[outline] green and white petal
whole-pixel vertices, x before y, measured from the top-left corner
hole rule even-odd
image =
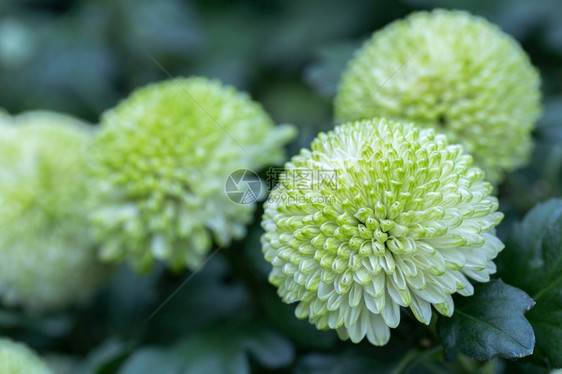
[[[0,338],[0,374],[54,374],[45,362],[44,362],[27,346],[21,343],[17,343],[4,338]]]
[[[417,12],[374,33],[349,63],[342,76],[335,102],[335,115],[340,123],[382,116],[407,121],[412,121],[421,126],[434,128],[447,134],[452,143],[460,143],[475,158],[475,164],[484,170],[489,181],[496,183],[501,181],[505,172],[513,170],[525,164],[532,148],[531,132],[541,112],[540,77],[520,45],[511,37],[483,18],[461,11],[439,9],[429,12]]]
[[[108,271],[97,261],[95,241],[89,231],[87,216],[88,212],[84,200],[89,190],[89,180],[85,170],[87,163],[87,150],[93,134],[90,126],[75,118],[65,115],[48,112],[29,112],[12,117],[0,115],[0,228],[0,298],[5,304],[35,311],[58,309],[89,301],[107,277]]]
[[[491,196],[491,184],[482,181],[482,170],[472,167],[472,159],[457,145],[448,145],[446,138],[430,129],[421,130],[413,125],[384,119],[343,124],[327,134],[320,134],[313,142],[310,150],[303,150],[288,163],[280,184],[272,193],[293,196],[324,196],[327,204],[316,204],[306,199],[267,200],[262,225],[266,233],[262,237],[264,256],[273,266],[269,279],[285,302],[297,304],[296,317],[308,320],[320,329],[336,329],[340,337],[356,343],[366,338],[375,345],[385,345],[390,336],[390,328],[396,328],[400,322],[400,307],[410,308],[415,317],[424,324],[430,324],[433,306],[442,315],[451,316],[454,311],[452,294],[472,295],[474,289],[468,278],[478,281],[488,281],[495,268],[493,260],[504,246],[492,231],[503,215],[497,212],[497,199]],[[337,175],[337,188],[305,179],[296,180],[299,170],[308,170],[311,174],[333,170]]]
[[[91,221],[97,237],[104,245],[100,253],[104,260],[114,262],[126,261],[139,271],[149,270],[157,259],[175,269],[196,268],[202,264],[213,243],[223,246],[244,236],[247,224],[251,219],[255,204],[237,204],[229,199],[224,190],[226,181],[230,174],[239,169],[258,170],[268,165],[282,162],[285,158],[283,145],[295,136],[294,128],[286,125],[276,126],[261,106],[246,95],[217,81],[203,78],[178,78],[141,87],[114,108],[103,114],[100,130],[92,146],[93,161],[90,167],[96,193],[89,202],[92,208]]]

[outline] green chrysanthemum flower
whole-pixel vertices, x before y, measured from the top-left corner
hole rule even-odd
[[[285,174],[266,202],[262,226],[266,232],[262,239],[265,258],[274,265],[269,279],[286,303],[299,302],[296,313],[299,318],[307,318],[320,329],[336,329],[341,338],[359,342],[366,336],[374,345],[383,345],[389,340],[389,327],[397,327],[400,320],[400,306],[409,307],[419,321],[428,324],[432,316],[431,305],[444,316],[452,316],[454,308],[451,294],[472,295],[473,288],[468,278],[485,283],[496,269],[493,260],[504,246],[492,231],[502,218],[496,197],[490,196],[492,186],[483,180],[484,174],[480,169],[471,167],[472,159],[459,145],[448,145],[445,135],[436,135],[433,129],[420,130],[416,127],[382,119],[340,125],[327,134],[321,133],[312,144],[312,150],[303,150],[287,164]],[[335,186],[320,177],[331,170],[337,178]]]
[[[475,164],[486,171],[486,179],[494,183],[501,181],[504,171],[509,171],[521,166],[527,161],[532,145],[530,134],[540,113],[540,79],[525,53],[514,39],[484,19],[462,11],[437,10],[432,12],[419,12],[395,22],[376,33],[356,54],[343,74],[335,104],[335,113],[340,122],[378,117],[386,117],[415,122],[423,127],[432,127],[448,135],[451,142],[462,144],[474,158]]]
[[[52,374],[52,372],[44,362],[29,348],[25,345],[20,343],[16,343],[10,340],[0,338],[0,374]]]
[[[98,263],[93,239],[88,234],[87,215],[83,202],[88,183],[84,170],[87,146],[91,139],[91,132],[87,125],[74,118],[47,112],[32,112],[14,117],[3,116],[0,128],[0,236],[0,298],[8,305],[20,305],[28,309],[51,309],[85,301],[94,293],[106,275],[103,266]]]
[[[171,80],[147,86],[139,90],[103,116],[101,130],[94,145],[92,171],[95,176],[98,193],[93,200],[94,206],[93,222],[104,245],[102,255],[105,259],[116,261],[126,259],[138,270],[147,270],[157,258],[176,268],[199,266],[214,240],[221,246],[226,244],[233,238],[241,238],[245,232],[245,224],[250,221],[255,204],[238,205],[229,200],[224,191],[225,182],[230,173],[240,168],[257,169],[269,164],[282,162],[285,156],[282,147],[294,134],[293,126],[276,126],[261,106],[233,88],[205,78],[188,78]]]

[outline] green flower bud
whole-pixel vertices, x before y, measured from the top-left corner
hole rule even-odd
[[[88,183],[85,171],[87,149],[92,133],[88,126],[79,120],[63,115],[46,112],[30,112],[11,118],[4,115],[0,120],[0,237],[0,297],[6,304],[23,306],[28,309],[52,309],[87,301],[98,288],[106,275],[104,267],[97,262],[96,250],[92,237],[88,234],[87,215],[84,198]]]
[[[541,111],[538,73],[531,64],[528,57],[515,40],[484,19],[462,11],[436,10],[432,12],[417,12],[404,19],[395,22],[373,35],[351,60],[343,74],[335,102],[335,114],[340,122],[377,117],[385,117],[414,122],[422,127],[432,127],[448,135],[451,142],[462,144],[468,153],[473,154],[475,164],[486,172],[486,179],[494,183],[501,182],[505,171],[511,171],[525,164],[528,159],[532,145],[530,134]]]
[[[262,240],[264,256],[273,266],[269,279],[285,303],[299,302],[295,314],[300,318],[307,318],[320,329],[336,329],[341,338],[359,342],[366,336],[373,345],[385,345],[389,339],[391,328],[398,327],[400,320],[400,306],[409,308],[420,322],[429,324],[433,306],[441,315],[452,316],[454,308],[451,294],[472,295],[473,287],[468,279],[486,283],[496,268],[493,260],[504,246],[492,230],[504,216],[497,211],[499,201],[491,194],[492,186],[483,180],[484,172],[472,166],[472,159],[460,145],[449,145],[445,135],[435,134],[433,129],[419,129],[413,125],[381,119],[339,125],[329,133],[321,133],[313,142],[310,150],[306,149],[287,163],[280,183],[272,192],[266,204],[262,225],[265,230]],[[334,176],[327,182],[328,171]]]
[[[282,162],[285,157],[282,146],[294,136],[294,129],[289,126],[276,126],[260,105],[252,101],[248,96],[218,82],[202,78],[181,78],[149,85],[136,91],[116,107],[103,115],[100,131],[93,147],[93,163],[91,168],[97,192],[93,198],[92,222],[103,245],[101,256],[108,261],[127,261],[138,270],[148,270],[158,258],[177,270],[183,267],[196,268],[202,263],[214,240],[221,246],[228,244],[232,238],[241,238],[246,233],[245,224],[251,220],[255,204],[238,205],[228,199],[224,190],[225,182],[230,173],[238,169],[258,169],[269,164]]]
[[[0,374],[52,374],[52,371],[48,367],[32,350],[22,343],[16,343],[7,339],[0,338]]]

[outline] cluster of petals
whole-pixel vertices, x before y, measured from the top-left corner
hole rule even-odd
[[[4,338],[0,338],[0,374],[53,374],[50,368],[28,347],[21,343],[17,343]]]
[[[343,73],[335,103],[335,114],[339,122],[384,117],[414,122],[419,126],[430,127],[447,134],[451,143],[463,144],[466,152],[473,156],[475,164],[486,172],[486,179],[494,183],[500,182],[505,172],[515,169],[527,163],[532,147],[531,133],[541,112],[540,97],[540,78],[525,52],[514,39],[483,18],[465,12],[438,9],[431,12],[416,12],[402,20],[396,21],[374,34],[355,55]]]
[[[38,310],[57,309],[89,300],[107,277],[107,270],[97,261],[96,246],[88,228],[87,209],[84,199],[89,185],[85,169],[87,162],[87,150],[92,137],[91,127],[75,118],[61,114],[37,111],[14,116],[0,115],[0,228],[0,298],[5,304],[21,306],[26,309]]]
[[[471,295],[474,291],[470,280],[487,282],[496,268],[493,260],[503,248],[493,229],[504,216],[497,211],[498,203],[481,169],[472,166],[472,157],[464,153],[462,146],[449,144],[445,135],[438,134],[432,129],[419,129],[413,125],[382,119],[374,119],[341,125],[327,133],[322,133],[312,142],[311,149],[304,149],[285,166],[285,174],[272,194],[287,195],[287,199],[267,199],[262,223],[265,233],[262,238],[264,256],[273,266],[269,279],[285,302],[298,304],[295,314],[300,318],[307,318],[320,329],[336,329],[341,338],[359,342],[366,336],[373,345],[384,345],[390,338],[390,328],[398,327],[400,320],[400,307],[408,307],[419,321],[428,324],[432,315],[432,307],[444,316],[452,316],[454,309],[452,294]],[[303,175],[318,175],[331,169],[337,177],[336,185],[319,178],[304,178]],[[330,203],[317,203],[319,195]]]
[[[276,126],[261,106],[246,95],[215,80],[194,77],[172,79],[140,88],[102,116],[101,127],[94,141],[90,169],[94,187],[91,199],[91,220],[96,236],[102,244],[101,255],[104,260],[114,262],[126,261],[140,271],[148,271],[157,259],[176,269],[188,268],[195,269],[200,265],[214,242],[221,246],[245,235],[245,226],[251,219],[255,204],[237,204],[228,198],[224,190],[225,182],[230,174],[239,169],[258,170],[267,165],[283,162],[285,155],[282,146],[295,135],[292,126]]]

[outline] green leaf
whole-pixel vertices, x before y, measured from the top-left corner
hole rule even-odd
[[[119,29],[121,36],[127,38],[127,46],[159,56],[167,54],[182,56],[191,54],[201,46],[204,32],[200,21],[194,12],[189,3],[175,0],[163,0],[156,2],[148,0],[119,0],[112,3],[116,12],[123,21],[123,25]]]
[[[11,328],[16,327],[21,324],[23,319],[17,312],[6,309],[0,309],[0,331],[6,328]]]
[[[249,367],[248,354],[264,367],[270,369],[275,369],[286,366],[293,361],[294,353],[292,344],[282,336],[257,322],[251,323],[224,325],[191,337],[178,346],[177,351],[184,353],[186,360],[185,373],[241,373],[250,373]]]
[[[523,291],[504,283],[500,280],[494,280],[476,287],[474,296],[467,298],[455,298],[455,312],[451,318],[440,318],[438,324],[439,335],[448,354],[453,354],[460,351],[478,360],[490,360],[495,357],[514,358],[520,358],[532,354],[535,341],[535,337],[531,325],[525,318],[524,313],[530,309],[534,304],[533,300]]]
[[[272,25],[274,29],[265,47],[264,55],[268,63],[277,65],[283,69],[296,69],[308,59],[315,46],[339,38],[344,38],[363,33],[367,30],[371,31],[372,24],[393,11],[395,7],[385,7],[378,2],[352,2],[344,0],[334,0],[320,3],[292,0],[283,2],[285,11],[283,15],[273,20]],[[326,22],[329,18],[330,22]]]
[[[90,353],[86,358],[84,362],[81,366],[78,371],[79,374],[104,374],[113,371],[109,371],[127,354],[127,348],[122,342],[116,339],[110,339]]]
[[[383,364],[374,358],[347,351],[342,353],[329,355],[327,354],[311,353],[301,358],[297,364],[295,370],[295,374],[345,374],[356,373],[369,374],[388,373],[388,366]]]
[[[137,351],[128,359],[119,372],[119,374],[150,374],[154,373],[165,374],[175,374],[179,373],[183,366],[183,358],[165,350],[153,348],[146,348]]]
[[[140,275],[133,271],[130,267],[123,265],[116,270],[111,282],[107,288],[106,297],[108,308],[108,321],[113,326],[119,329],[119,332],[133,329],[138,329],[139,324],[143,323],[146,318],[153,311],[148,308],[157,294],[156,289],[156,283],[165,270],[161,264],[148,275]]]
[[[307,67],[304,78],[307,83],[319,93],[328,97],[332,97],[336,95],[339,82],[342,73],[346,65],[353,55],[353,54],[361,45],[363,41],[344,41],[346,42],[332,43],[317,49],[315,61]]]
[[[530,362],[512,361],[504,361],[505,366],[503,371],[504,373],[515,374],[556,374],[556,371],[551,371],[541,366],[536,365]]]
[[[245,333],[246,336],[241,340],[241,346],[245,348],[263,367],[274,369],[282,367],[292,362],[294,355],[293,346],[286,338],[271,330],[264,328],[259,328],[250,330]]]
[[[288,365],[294,360],[294,346],[285,338],[276,332],[254,321],[253,323],[232,323],[213,327],[192,335],[174,346],[165,349],[149,347],[138,351],[127,360],[122,367],[118,374],[173,373],[205,374],[210,373],[233,374],[243,374],[250,373],[250,356],[265,369],[277,369]]]
[[[333,346],[338,340],[334,330],[323,331],[318,329],[307,321],[299,319],[295,317],[295,304],[289,305],[282,302],[275,292],[272,291],[263,293],[265,312],[270,323],[288,336],[293,341],[301,346],[309,348],[328,348]]]
[[[178,277],[170,279],[170,283],[165,290],[160,292],[160,299],[152,305],[150,312],[153,312],[162,305],[168,296],[177,291],[175,295],[154,315],[147,325],[149,336],[157,343],[163,343],[179,339],[189,332],[210,326],[227,317],[232,318],[238,314],[243,314],[247,309],[250,298],[248,293],[237,279],[230,281],[226,279],[230,274],[230,270],[226,261],[219,256],[215,256],[181,288],[183,280]],[[190,277],[191,273],[184,275]],[[146,318],[150,313],[146,313]]]
[[[536,362],[553,367],[562,367],[562,300],[562,199],[553,199],[545,203],[538,205],[529,212],[521,223],[515,225],[507,242],[506,247],[499,259],[499,274],[507,282],[521,288],[531,295],[537,305],[526,315],[535,331],[537,341],[534,357]]]
[[[78,371],[79,365],[77,357],[51,353],[40,356],[43,360],[51,370],[52,373],[61,374],[75,374],[80,371]]]
[[[557,144],[559,145],[562,140],[562,97],[553,97],[544,103],[544,113],[537,125],[537,137],[546,143]]]

